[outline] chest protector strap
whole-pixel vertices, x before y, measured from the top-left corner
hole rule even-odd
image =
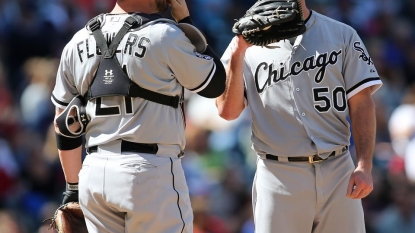
[[[85,96],[86,100],[91,100],[100,97],[118,96],[137,97],[142,98],[157,103],[177,108],[181,100],[181,96],[169,96],[148,90],[141,87],[130,79],[119,63],[115,55],[118,47],[123,38],[131,28],[140,26],[152,21],[160,18],[160,16],[143,14],[134,14],[126,19],[122,27],[109,46],[101,29],[101,24],[97,17],[91,20],[88,24],[96,41],[98,47],[101,51],[103,58],[99,65],[98,69],[90,86]]]

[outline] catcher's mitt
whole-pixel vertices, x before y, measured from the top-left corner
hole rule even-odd
[[[74,202],[70,202],[60,206],[55,212],[54,216],[48,220],[52,220],[52,222],[49,226],[55,228],[58,233],[88,233],[83,213],[78,203]]]
[[[232,30],[234,34],[242,35],[247,42],[254,45],[263,46],[285,39],[294,37],[304,33],[306,29],[301,5],[298,0],[258,0],[247,12],[246,14],[235,23]]]

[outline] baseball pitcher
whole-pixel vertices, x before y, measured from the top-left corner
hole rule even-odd
[[[259,0],[235,25],[233,31],[237,34],[222,57],[222,61],[225,65],[228,79],[225,92],[216,100],[220,116],[228,120],[236,119],[245,108],[249,108],[252,118],[252,136],[253,148],[258,155],[256,176],[253,185],[253,198],[254,216],[256,232],[263,233],[364,233],[365,229],[361,199],[367,196],[373,189],[371,172],[373,151],[375,140],[375,107],[371,96],[382,84],[375,67],[362,41],[353,28],[307,8],[304,0],[291,0],[283,1]],[[355,165],[348,151],[351,126],[356,147],[357,160]],[[296,19],[295,23],[281,22],[287,19]],[[283,35],[278,38],[280,31]]]

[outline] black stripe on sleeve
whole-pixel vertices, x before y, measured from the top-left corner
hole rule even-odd
[[[186,224],[185,226],[185,222],[183,218],[182,213],[179,202],[180,198],[179,192],[176,190],[175,185],[175,178],[173,170],[173,161],[170,157],[171,165],[171,172],[173,180],[172,179],[173,187],[174,191],[176,192],[178,197],[177,200],[177,204],[180,214],[181,219],[183,223],[183,227],[181,231],[182,232],[184,231]]]
[[[208,98],[215,98],[221,95],[225,90],[226,74],[225,69],[220,59],[214,52],[209,45],[208,45],[205,52],[203,53],[213,58],[213,62],[215,63],[215,72],[209,75],[208,77],[211,77],[211,80],[207,86],[202,90],[197,93],[199,95]]]
[[[55,102],[63,106],[68,106],[69,104],[70,103],[66,103],[59,101],[52,93],[52,97]]]
[[[379,80],[381,79],[378,77],[372,77],[374,78],[370,78],[363,80],[354,86],[350,88],[350,89],[346,91],[346,94],[348,94],[356,89],[362,85],[369,82]]]
[[[199,89],[206,84],[206,81],[207,83],[210,77],[211,77],[212,73],[215,69],[215,65],[214,65],[211,70],[209,74],[205,80],[197,87],[192,89],[189,89],[189,91],[194,91],[198,89]]]
[[[246,81],[244,77],[244,96],[247,101],[248,101],[247,94]]]

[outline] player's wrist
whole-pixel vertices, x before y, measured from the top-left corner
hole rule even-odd
[[[186,18],[190,17],[190,15],[188,12],[187,14],[185,13],[179,16],[173,16],[177,23],[178,22],[179,22]]]
[[[78,183],[68,183],[67,181],[66,186],[66,191],[63,192],[63,197],[62,204],[66,204],[70,202],[78,202],[79,200]]]
[[[76,183],[67,182],[66,185],[66,190],[69,191],[78,191],[78,184],[80,183],[76,182]]]
[[[231,54],[233,58],[238,58],[242,59],[246,56],[245,55],[247,48],[241,47],[237,45],[234,45],[236,46],[231,49]]]
[[[239,54],[244,55],[247,49],[252,46],[252,45],[245,41],[243,37],[239,35],[240,36],[235,36],[233,43],[233,47],[232,45],[231,50],[232,54]]]
[[[362,161],[357,161],[357,165],[356,169],[362,170],[366,172],[371,172],[373,167],[373,166],[372,162]]]

